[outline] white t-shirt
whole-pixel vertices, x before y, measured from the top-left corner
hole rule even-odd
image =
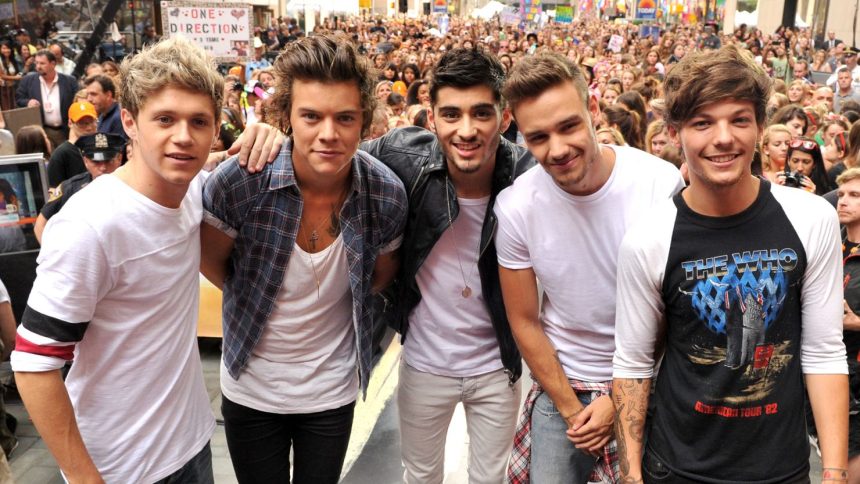
[[[235,403],[269,413],[285,414],[318,412],[338,408],[356,400],[358,392],[357,353],[352,313],[352,303],[347,256],[341,235],[331,245],[318,253],[309,254],[295,244],[274,308],[261,336],[238,380],[233,380],[222,361],[221,370],[221,385],[224,396]]]
[[[136,483],[157,481],[177,471],[204,447],[216,427],[203,379],[196,337],[199,288],[198,278],[200,255],[199,228],[202,217],[202,176],[193,181],[178,210],[160,206],[112,175],[103,175],[73,197],[47,225],[38,262],[37,276],[27,306],[40,316],[24,320],[18,330],[19,343],[11,358],[14,371],[41,372],[61,368],[66,360],[50,355],[76,344],[68,335],[82,332],[81,324],[89,324],[74,348],[74,363],[65,382],[85,445],[106,482]]]
[[[403,349],[403,356],[407,364],[420,371],[451,377],[471,377],[503,368],[495,332],[482,293],[478,263],[481,232],[489,202],[489,197],[478,199],[458,199],[460,214],[453,222],[453,229],[447,229],[433,247],[418,272],[416,279],[422,298],[410,315],[409,333]],[[464,278],[471,292],[470,297],[463,297]]]
[[[509,269],[533,268],[545,291],[541,318],[546,334],[557,351],[567,378],[590,382],[611,381],[614,343],[616,276],[617,253],[623,236],[629,226],[655,204],[668,198],[684,186],[677,168],[668,163],[631,147],[610,146],[616,153],[616,163],[608,180],[596,193],[586,196],[573,196],[559,188],[542,167],[536,166],[518,178],[513,185],[499,194],[495,208],[499,223],[495,242],[500,265]]]
[[[10,302],[10,298],[7,289],[3,283],[1,279],[0,282],[0,304]]]

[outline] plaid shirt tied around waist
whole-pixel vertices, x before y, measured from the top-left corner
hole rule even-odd
[[[234,239],[234,247],[230,256],[223,294],[223,360],[231,378],[238,379],[260,337],[274,307],[298,233],[304,201],[296,180],[291,157],[292,141],[288,140],[275,161],[258,173],[250,174],[234,160],[222,164],[207,181],[203,192],[204,221]],[[352,186],[340,212],[340,226],[349,269],[349,283],[352,295],[352,310],[361,386],[366,393],[372,355],[372,277],[377,255],[398,248],[406,221],[407,201],[403,184],[391,170],[367,153],[359,150],[352,158]]]
[[[512,453],[507,472],[507,484],[530,484],[530,477],[531,437],[530,433],[532,412],[536,399],[545,392],[535,378],[531,377],[534,381],[525,401],[516,429]],[[618,483],[620,473],[615,439],[611,439],[604,448],[589,479],[590,482]],[[584,382],[570,379],[571,388],[577,393],[592,393],[592,401],[601,395],[611,395],[611,382]]]

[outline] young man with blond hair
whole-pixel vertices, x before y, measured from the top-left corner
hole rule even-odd
[[[825,484],[847,481],[848,384],[842,332],[842,296],[838,224],[831,206],[818,196],[769,183],[751,174],[751,163],[765,123],[765,104],[772,82],[747,53],[729,45],[717,51],[687,56],[671,70],[665,82],[666,118],[671,137],[682,146],[691,183],[684,191],[652,210],[627,232],[619,254],[613,393],[623,482],[710,482],[809,483],[809,447],[803,398],[807,391],[818,431]],[[646,419],[651,381],[659,353],[663,355],[654,395],[653,414]]]
[[[36,279],[18,334],[12,362],[21,396],[34,423],[69,482],[213,482],[209,441],[215,426],[203,378],[196,341],[202,180],[199,174],[218,131],[224,83],[211,58],[191,42],[178,38],[159,43],[124,61],[122,68],[122,123],[133,145],[131,161],[111,174],[99,177],[73,197],[47,226]],[[64,385],[59,369],[75,359]]]

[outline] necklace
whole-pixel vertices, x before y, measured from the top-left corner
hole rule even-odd
[[[311,264],[317,288],[318,300],[320,299],[321,282],[314,263],[312,251],[315,251],[316,242],[320,239],[318,230],[322,228],[325,223],[329,221],[330,227],[330,235],[336,238],[339,232],[340,224],[339,217],[335,214],[339,213],[338,207],[342,207],[349,189],[348,185],[339,198],[338,202],[332,206],[332,212],[327,219],[325,216],[322,221],[312,230],[309,238],[304,225],[300,220],[300,230],[303,234],[308,247],[310,250],[306,251]],[[324,268],[331,251],[323,257],[321,264],[321,270]]]
[[[445,183],[446,193],[446,202],[449,227],[452,232],[452,235],[454,239],[455,247],[459,268],[463,282],[463,287],[461,294],[463,298],[469,298],[472,294],[472,290],[467,281],[467,278],[464,271],[460,254],[459,243],[456,231],[453,225],[450,202],[450,193],[449,186],[451,183],[450,178],[446,177]],[[474,265],[470,271],[468,279],[471,279],[474,272]]]

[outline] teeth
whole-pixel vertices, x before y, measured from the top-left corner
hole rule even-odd
[[[713,157],[709,157],[710,160],[717,163],[726,162],[730,161],[735,158],[735,155],[725,155],[723,156]]]

